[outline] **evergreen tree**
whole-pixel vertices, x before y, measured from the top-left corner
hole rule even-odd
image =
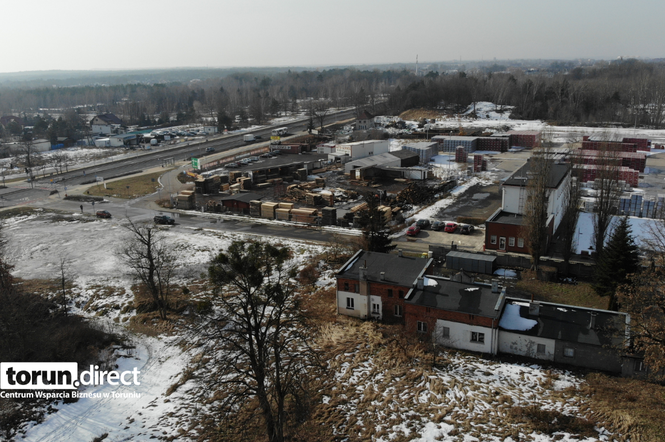
[[[603,253],[596,268],[595,282],[593,287],[597,294],[601,296],[609,296],[609,310],[617,310],[616,291],[619,286],[625,284],[629,281],[629,275],[635,273],[639,270],[639,260],[638,249],[634,242],[631,229],[628,223],[627,217],[624,217],[615,228],[608,243],[603,249]]]
[[[365,249],[374,252],[388,253],[397,246],[390,243],[393,243],[389,236],[390,232],[386,224],[386,220],[384,214],[379,210],[380,202],[380,196],[373,193],[369,193],[364,196],[368,207],[362,211],[359,222],[363,230],[363,234],[365,241]]]

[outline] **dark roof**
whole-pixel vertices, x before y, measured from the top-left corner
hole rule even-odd
[[[522,225],[523,221],[523,216],[519,214],[510,213],[505,211],[500,211],[486,222],[494,222],[503,224],[516,225]]]
[[[505,323],[503,316],[500,324],[500,328],[514,333],[575,343],[597,345],[611,345],[621,344],[624,338],[626,314],[617,312],[543,302],[539,302],[539,314],[529,314],[529,301],[509,298],[505,306],[514,305],[519,306],[519,316],[538,322],[531,329],[524,331],[513,329]],[[590,327],[592,314],[596,315],[594,327]]]
[[[411,287],[419,276],[425,271],[430,260],[429,258],[415,258],[383,253],[363,251],[361,250],[343,266],[337,274],[337,276],[351,279],[359,279],[359,268],[364,264],[366,268],[365,274],[368,281]],[[381,272],[385,273],[383,281],[381,278]]]
[[[484,284],[478,284],[455,282],[445,278],[427,276],[424,281],[423,289],[414,289],[412,293],[406,302],[422,306],[492,318],[498,318],[502,311],[500,302],[501,290],[497,293],[492,292],[491,286]]]
[[[550,170],[550,174],[548,180],[547,187],[552,188],[557,188],[569,171],[569,164],[553,164]],[[515,186],[526,186],[527,179],[530,169],[531,161],[526,161],[528,162],[511,175],[504,183],[504,185]]]
[[[238,194],[227,196],[220,199],[220,201],[238,201],[248,203],[254,200],[260,200],[264,196],[254,193],[238,193]]]
[[[357,119],[362,120],[366,120],[373,119],[374,117],[372,114],[365,110],[364,110],[358,115]]]
[[[389,152],[389,154],[401,159],[418,158],[420,158],[419,154],[416,152],[411,151],[407,150],[399,150],[397,151],[393,151]]]
[[[121,126],[122,122],[118,117],[111,113],[106,113],[108,114],[103,114],[97,115],[97,117],[108,124],[117,124]]]

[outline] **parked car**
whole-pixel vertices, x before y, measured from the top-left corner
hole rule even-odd
[[[464,234],[471,234],[474,230],[474,226],[467,224],[462,224],[461,226],[460,224],[460,229],[459,233]]]
[[[458,224],[453,222],[447,222],[445,226],[444,231],[448,233],[453,233],[457,230],[458,226]]]
[[[421,231],[420,227],[416,224],[414,224],[407,229],[406,234],[408,236],[417,236],[420,232]]]
[[[420,219],[416,221],[416,225],[422,230],[429,228],[431,224],[429,220],[427,219]]]
[[[431,228],[433,229],[431,230],[438,231],[443,230],[445,226],[445,222],[441,221],[434,221]]]
[[[158,215],[154,217],[154,223],[157,224],[170,225],[174,225],[176,221],[172,218],[168,216],[164,215]]]
[[[205,152],[208,153],[215,152],[215,149],[213,147],[209,147],[207,148],[206,148]]]
[[[232,162],[225,165],[226,168],[238,168],[239,166],[240,165],[236,162]]]
[[[96,213],[96,217],[99,218],[107,218],[107,219],[112,217],[111,213],[107,211],[97,211]]]

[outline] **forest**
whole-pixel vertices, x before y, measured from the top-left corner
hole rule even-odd
[[[479,101],[491,101],[500,107],[511,106],[513,118],[546,120],[551,124],[609,124],[655,128],[663,127],[665,99],[665,62],[628,59],[589,64],[553,62],[548,69],[528,69],[521,64],[509,65],[486,64],[463,69],[448,69],[441,65],[430,65],[417,72],[409,69],[362,70],[355,68],[334,68],[322,70],[241,70],[185,81],[159,82],[132,82],[123,84],[99,85],[20,87],[0,86],[0,114],[20,116],[29,125],[36,126],[36,135],[54,125],[58,117],[62,118],[53,133],[77,138],[76,128],[85,122],[74,120],[75,115],[112,112],[129,125],[147,126],[192,123],[208,118],[223,127],[239,124],[263,124],[269,117],[330,107],[353,107],[377,114],[398,114],[408,109],[424,108],[453,114]]]

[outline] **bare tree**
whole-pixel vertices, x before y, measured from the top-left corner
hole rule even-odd
[[[542,255],[546,252],[548,235],[547,225],[548,213],[548,203],[549,195],[548,182],[553,161],[548,148],[542,148],[533,154],[529,161],[529,168],[527,175],[526,203],[524,208],[523,231],[531,257],[533,271],[538,269]]]
[[[320,127],[319,131],[323,133],[325,119],[330,112],[330,108],[329,104],[327,100],[319,100],[315,101],[310,101],[310,116],[318,121]]]
[[[175,270],[176,259],[172,249],[166,242],[162,232],[157,226],[149,224],[136,224],[130,220],[126,228],[131,234],[119,251],[120,256],[138,280],[149,293],[159,312],[161,319],[167,319],[168,301],[171,290],[171,285]]]
[[[316,353],[308,346],[312,339],[312,330],[301,311],[295,282],[296,270],[287,263],[291,253],[288,248],[278,248],[266,243],[235,241],[226,250],[215,257],[209,268],[209,277],[215,289],[216,314],[200,328],[200,332],[214,340],[216,346],[221,346],[225,350],[217,364],[218,371],[215,382],[223,413],[232,413],[243,407],[248,407],[253,399],[257,404],[269,442],[283,442],[290,409],[307,402],[309,393],[306,387],[309,371],[316,366]]]
[[[594,204],[594,214],[593,218],[594,234],[594,245],[597,255],[597,259],[600,259],[609,227],[616,210],[622,190],[619,184],[619,168],[621,163],[616,148],[608,142],[600,148],[597,163],[597,171],[594,185],[596,198]]]
[[[69,283],[69,273],[70,263],[69,259],[65,256],[61,256],[58,261],[58,266],[60,283],[61,289],[60,304],[62,311],[65,316],[68,314],[68,301],[67,290]]]

